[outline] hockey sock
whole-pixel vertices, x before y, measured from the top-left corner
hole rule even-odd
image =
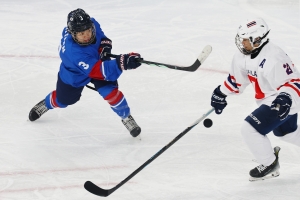
[[[57,100],[56,94],[56,90],[55,90],[51,92],[46,96],[45,100],[46,104],[46,106],[48,109],[59,108],[64,108],[68,106],[61,103]]]
[[[109,103],[113,111],[123,119],[127,117],[129,115],[130,111],[130,109],[124,96],[122,92],[117,89],[119,88],[114,88],[104,99]]]
[[[248,122],[244,121],[241,130],[242,135],[245,142],[257,161],[265,166],[268,166],[272,164],[276,158],[273,151],[269,138],[265,135],[263,135],[256,131]]]

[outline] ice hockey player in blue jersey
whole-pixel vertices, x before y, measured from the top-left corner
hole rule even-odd
[[[111,60],[105,53],[111,53],[112,45],[112,41],[106,37],[99,24],[95,19],[90,17],[83,9],[77,9],[69,12],[67,19],[67,26],[63,29],[59,52],[61,62],[56,86],[56,90],[51,92],[41,101],[32,108],[29,114],[29,120],[34,121],[38,119],[50,109],[59,108],[64,108],[75,103],[80,100],[81,94],[85,86],[89,83],[94,84],[95,88],[99,93],[109,104],[114,112],[120,117],[123,123],[133,137],[139,136],[141,129],[130,114],[130,109],[123,94],[118,88],[118,84],[117,80],[124,70],[137,69],[141,64],[135,61],[136,58],[140,58],[140,54],[136,53],[131,53],[118,55],[116,59]]]

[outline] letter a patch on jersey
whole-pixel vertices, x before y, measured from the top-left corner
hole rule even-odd
[[[266,61],[266,59],[265,59],[260,63],[259,67],[263,68],[263,66]]]

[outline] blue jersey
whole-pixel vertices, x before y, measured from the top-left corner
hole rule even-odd
[[[89,45],[84,46],[76,43],[73,39],[71,34],[67,31],[67,27],[63,28],[61,43],[59,49],[59,54],[62,61],[60,66],[59,75],[62,81],[67,84],[71,85],[74,87],[79,87],[84,86],[90,82],[92,78],[94,79],[101,80],[114,81],[118,79],[122,72],[122,71],[118,66],[116,60],[110,60],[104,61],[100,60],[99,51],[101,39],[106,38],[99,24],[95,19],[91,18],[91,19],[95,26],[96,35],[95,42]]]

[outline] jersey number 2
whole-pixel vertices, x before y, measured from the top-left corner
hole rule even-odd
[[[287,64],[289,63],[287,63],[283,65],[283,69],[284,67],[286,69],[286,73],[289,75],[294,72],[292,71],[291,67]]]

